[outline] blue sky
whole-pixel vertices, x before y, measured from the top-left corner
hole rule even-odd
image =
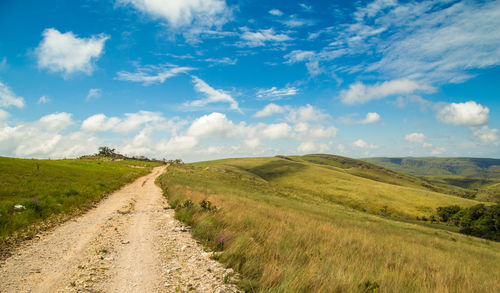
[[[387,156],[464,156],[500,158],[500,96],[500,1],[403,1],[387,0],[365,1],[312,1],[182,0],[23,1],[5,0],[0,5],[0,156],[55,158],[73,157],[96,152],[98,146],[108,145],[125,154],[162,158],[180,158],[191,161],[228,157],[316,153],[330,153],[354,157]]]

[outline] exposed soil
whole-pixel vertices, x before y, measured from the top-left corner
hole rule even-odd
[[[0,292],[201,292],[239,292],[236,286],[230,283],[235,279],[232,269],[227,269],[210,258],[210,253],[205,251],[190,235],[189,228],[173,218],[174,211],[169,208],[160,188],[154,184],[154,180],[163,172],[165,167],[158,167],[150,174],[143,177],[115,192],[105,199],[96,207],[83,215],[64,223],[52,231],[39,234],[35,239],[22,245],[15,250],[13,255],[0,264]]]

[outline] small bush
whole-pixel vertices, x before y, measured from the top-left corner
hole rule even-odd
[[[211,211],[216,210],[216,206],[211,203],[210,201],[204,200],[200,203],[200,208],[201,206],[202,210],[207,211]]]
[[[366,293],[374,293],[379,291],[377,290],[381,287],[380,286],[377,282],[368,280],[359,285],[361,292]]]

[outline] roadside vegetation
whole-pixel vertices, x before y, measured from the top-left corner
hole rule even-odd
[[[423,186],[405,186],[413,184],[400,177],[398,184],[384,182],[385,175],[374,169],[341,165],[334,166],[331,156],[324,161],[312,162],[310,157],[277,157],[271,158],[230,159],[171,166],[158,180],[171,206],[176,209],[176,217],[191,226],[193,235],[216,252],[215,257],[242,274],[238,284],[249,292],[500,292],[500,243],[456,233],[450,226],[419,221],[415,218],[437,216],[436,209],[444,206],[457,205],[462,209],[474,206],[480,202],[435,192]],[[378,178],[369,180],[367,175]],[[365,169],[360,172],[351,168]],[[363,173],[359,176],[350,173]]]
[[[152,167],[160,165],[161,162],[129,160],[115,160],[100,156],[90,156],[86,159],[54,160],[20,159],[0,157],[0,242],[5,241],[9,236],[13,237],[27,228],[41,223],[45,220],[55,216],[68,214],[87,209],[107,194],[119,188],[123,185],[137,178],[150,172]]]

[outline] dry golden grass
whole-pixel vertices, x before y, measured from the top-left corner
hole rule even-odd
[[[433,193],[422,194],[406,187],[392,186],[338,172],[322,174],[325,169],[309,165],[291,167],[286,164],[276,164],[275,158],[260,158],[209,162],[171,168],[159,180],[172,205],[179,206],[188,198],[194,202],[194,207],[177,209],[177,217],[193,225],[193,234],[212,248],[219,248],[218,241],[224,237],[224,248],[219,260],[233,267],[244,276],[239,285],[251,292],[376,292],[458,292],[500,292],[500,244],[440,229],[395,220],[389,217],[381,217],[350,208],[352,203],[361,204],[368,211],[376,211],[382,205],[390,204],[393,215],[410,216],[429,213],[416,207],[427,203],[426,208],[450,202],[469,206],[475,202]],[[221,210],[215,211],[203,211],[198,204],[203,200],[209,200]],[[378,193],[386,195],[379,199]]]

